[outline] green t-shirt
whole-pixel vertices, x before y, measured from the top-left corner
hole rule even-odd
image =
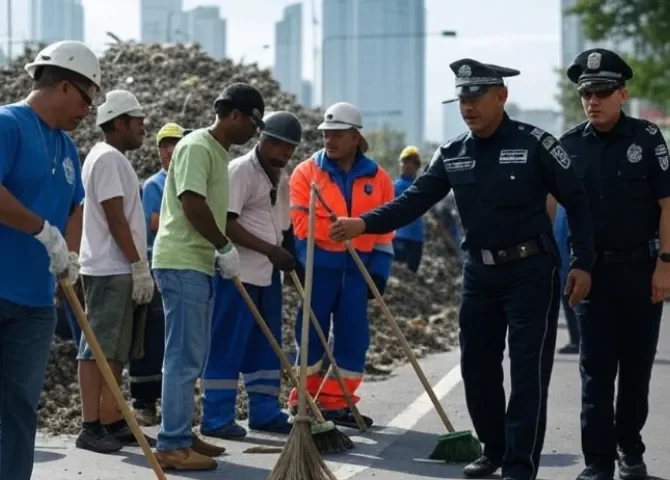
[[[220,230],[225,233],[228,204],[228,153],[206,129],[200,129],[193,132],[179,142],[173,154],[167,176],[160,211],[159,227],[153,248],[152,268],[191,269],[210,275],[214,275],[215,247],[196,231],[185,215],[179,198],[186,190],[204,196]]]

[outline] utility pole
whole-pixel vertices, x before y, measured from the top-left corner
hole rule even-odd
[[[317,30],[318,22],[316,11],[316,4],[315,0],[311,0],[312,24],[313,48],[313,75],[312,82],[312,104],[310,107],[316,106],[317,104],[316,98],[317,86],[318,64],[318,55],[319,51]],[[319,101],[321,101],[321,95],[319,95]]]
[[[12,58],[12,46],[13,42],[12,33],[12,4],[11,0],[7,0],[7,35],[8,39],[7,52],[7,57],[10,62]]]

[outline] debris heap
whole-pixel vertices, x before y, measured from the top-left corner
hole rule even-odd
[[[303,159],[321,147],[321,134],[315,129],[323,118],[320,110],[306,108],[297,103],[295,96],[281,91],[278,84],[271,76],[270,69],[260,69],[254,64],[247,65],[235,64],[229,59],[215,60],[202,51],[198,45],[170,44],[144,44],[133,42],[124,42],[109,46],[101,60],[103,92],[115,89],[125,89],[134,93],[147,112],[146,125],[148,139],[141,148],[128,154],[140,178],[148,177],[160,168],[154,138],[160,128],[169,121],[176,122],[187,128],[198,128],[210,125],[214,117],[212,108],[214,99],[226,85],[235,82],[246,82],[258,88],[266,101],[266,112],[288,109],[299,117],[303,126],[303,141],[296,151],[294,159]],[[0,105],[22,100],[30,90],[31,80],[24,69],[25,63],[33,60],[37,50],[27,50],[24,55],[0,70],[0,81],[4,87],[0,90]],[[79,148],[82,161],[92,146],[101,139],[101,132],[95,125],[95,115],[91,114],[71,135]],[[250,144],[240,147],[232,147],[232,157],[246,152],[255,140],[251,139]]]
[[[133,92],[146,108],[148,136],[152,137],[165,122],[174,121],[193,129],[211,124],[213,100],[222,88],[231,82],[242,81],[255,85],[264,95],[268,110],[288,109],[298,115],[304,126],[304,140],[294,157],[298,161],[321,147],[321,137],[316,128],[322,117],[321,111],[299,106],[293,96],[282,92],[268,70],[261,70],[255,65],[237,65],[229,60],[216,61],[205,54],[197,46],[179,45],[149,45],[130,42],[112,45],[102,58],[103,91],[124,87]],[[438,235],[434,226],[430,225],[422,266],[417,276],[403,266],[395,265],[384,297],[418,357],[434,352],[446,351],[457,342],[457,307],[460,301],[460,267],[453,254]],[[71,341],[55,338],[53,344],[41,400],[39,428],[52,434],[76,433],[80,424],[80,402],[77,381],[76,348]],[[407,361],[375,300],[369,302],[369,320],[372,340],[366,363],[367,380],[381,379],[388,376],[396,366]],[[0,71],[3,88],[0,92],[0,104],[6,104],[22,100],[30,89],[30,80],[22,66],[34,57],[35,51],[30,51]],[[285,295],[283,345],[290,357],[295,358],[294,324],[299,299],[289,280],[283,290]],[[148,140],[141,149],[130,153],[131,160],[140,177],[147,177],[158,169],[158,159],[153,142]],[[83,159],[88,151],[101,138],[92,115],[72,134]],[[238,403],[239,418],[246,418],[245,396],[242,388]],[[251,144],[235,148],[234,154],[243,154]],[[283,389],[284,399],[289,389],[286,380]]]

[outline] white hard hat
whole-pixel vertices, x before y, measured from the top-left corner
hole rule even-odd
[[[133,117],[143,118],[145,115],[139,102],[135,96],[131,92],[124,90],[112,90],[106,94],[105,102],[97,108],[96,126],[99,126],[122,115],[127,115]]]
[[[34,80],[36,68],[43,66],[54,66],[69,70],[79,74],[88,79],[101,90],[101,73],[99,61],[94,52],[83,43],[78,41],[60,41],[49,45],[40,51],[36,56],[34,61],[25,65],[25,69]]]
[[[360,110],[352,104],[345,102],[339,102],[328,107],[324,114],[324,121],[318,127],[319,130],[341,130],[356,129],[360,133],[363,127],[362,122],[362,116]],[[360,150],[364,153],[368,150],[369,146],[367,141],[361,133],[361,139]]]

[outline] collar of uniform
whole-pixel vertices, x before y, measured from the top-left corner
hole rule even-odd
[[[371,159],[359,151],[355,161],[348,175],[351,175],[351,178],[372,177],[377,173],[379,166]],[[330,174],[335,174],[341,171],[335,162],[329,159],[324,148],[313,155],[313,160],[321,170],[328,172]]]
[[[515,125],[513,120],[508,116],[507,112],[503,112],[503,118],[500,124],[491,136],[484,138],[478,136],[471,131],[469,133],[469,137],[473,138],[480,141],[487,141],[498,138],[500,135],[504,135],[508,133],[513,132]]]
[[[626,114],[622,111],[619,119],[610,133],[621,135],[621,136],[632,137],[634,136],[634,132],[631,120]],[[594,135],[592,136],[597,136],[597,131],[593,125],[588,121],[583,132],[583,136]]]

